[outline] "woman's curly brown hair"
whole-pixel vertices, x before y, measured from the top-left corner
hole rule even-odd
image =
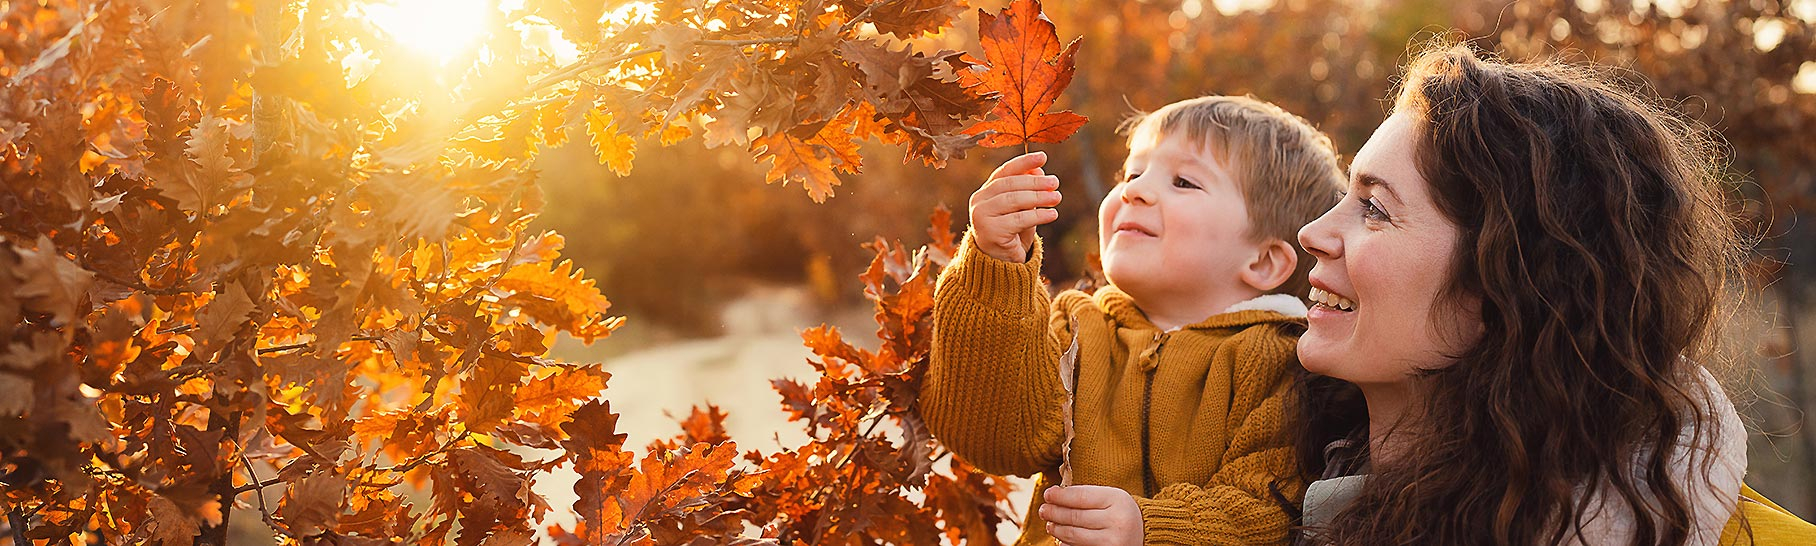
[[[1319,532],[1332,543],[1348,545],[1442,544],[1557,545],[1576,535],[1587,517],[1583,489],[1596,486],[1634,509],[1633,545],[1679,545],[1690,535],[1693,505],[1667,460],[1684,429],[1704,447],[1718,441],[1696,366],[1711,359],[1741,249],[1724,194],[1720,145],[1707,130],[1600,72],[1564,64],[1510,64],[1481,58],[1465,45],[1438,44],[1409,65],[1394,107],[1419,119],[1415,159],[1440,211],[1459,226],[1461,235],[1445,295],[1479,298],[1483,336],[1448,367],[1423,371],[1424,403],[1415,452],[1396,461],[1374,461],[1370,480],[1354,503]],[[1308,421],[1302,431],[1301,461],[1315,477],[1323,465],[1318,449],[1334,437],[1368,438],[1360,398],[1352,387],[1314,376],[1301,391]],[[1705,458],[1697,468],[1706,476],[1711,463]]]

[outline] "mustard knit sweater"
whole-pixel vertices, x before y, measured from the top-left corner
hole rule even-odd
[[[1270,311],[1248,310],[1219,314],[1171,332],[1162,332],[1145,318],[1131,297],[1111,286],[1090,295],[1070,290],[1050,300],[1039,279],[1040,242],[1026,263],[1014,264],[978,252],[968,231],[958,253],[936,285],[931,363],[920,396],[920,409],[933,434],[958,456],[990,473],[1041,476],[1018,544],[1052,544],[1038,515],[1042,489],[1057,483],[1063,437],[1062,408],[1065,396],[1058,378],[1058,357],[1077,331],[1080,348],[1072,464],[1075,483],[1116,486],[1134,495],[1141,510],[1147,544],[1284,544],[1290,519],[1276,501],[1276,494],[1297,505],[1304,491],[1286,426],[1296,339],[1304,322]]]

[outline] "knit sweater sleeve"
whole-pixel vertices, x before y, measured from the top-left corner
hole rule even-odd
[[[1291,520],[1280,502],[1300,503],[1305,483],[1296,468],[1292,441],[1287,429],[1292,387],[1290,368],[1294,366],[1294,337],[1279,334],[1276,326],[1259,326],[1234,337],[1229,341],[1242,344],[1232,357],[1238,359],[1231,414],[1234,430],[1220,469],[1203,485],[1180,483],[1167,486],[1151,499],[1136,497],[1143,516],[1145,544],[1249,544],[1284,543]]]
[[[1059,335],[1064,335],[1064,319],[1052,320],[1051,301],[1039,279],[1041,244],[1037,241],[1027,262],[1018,264],[995,259],[978,250],[968,230],[955,257],[943,272],[935,289],[930,364],[919,397],[920,411],[932,434],[956,455],[986,471],[998,474],[1028,475],[1057,466],[1063,433],[1061,417],[1063,394],[1057,376]]]

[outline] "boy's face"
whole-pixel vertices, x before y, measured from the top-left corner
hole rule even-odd
[[[1100,204],[1099,219],[1100,246],[1105,274],[1113,284],[1136,298],[1198,298],[1220,293],[1242,283],[1238,272],[1255,258],[1261,244],[1250,239],[1250,225],[1242,191],[1232,172],[1204,147],[1194,145],[1183,134],[1134,139],[1121,179]]]

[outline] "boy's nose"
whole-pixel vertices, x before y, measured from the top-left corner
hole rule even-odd
[[[1152,194],[1147,181],[1148,176],[1141,176],[1122,184],[1121,200],[1125,203],[1130,203],[1153,204],[1153,199]]]

